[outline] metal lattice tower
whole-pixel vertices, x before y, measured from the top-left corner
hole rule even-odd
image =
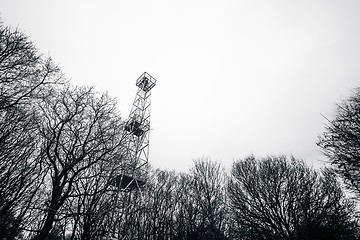
[[[141,187],[145,182],[143,179],[146,174],[148,160],[149,158],[149,146],[150,124],[151,89],[156,85],[156,80],[145,71],[136,81],[136,85],[138,88],[128,119],[125,123],[122,141],[123,141],[123,152],[120,163],[124,172],[117,177],[116,182],[119,187],[124,190],[130,190]]]

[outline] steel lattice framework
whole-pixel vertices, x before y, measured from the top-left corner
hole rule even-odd
[[[132,210],[127,208],[127,202],[140,193],[142,197],[141,186],[145,184],[145,179],[147,176],[147,165],[149,157],[150,116],[151,98],[151,90],[156,84],[156,80],[145,71],[136,81],[136,85],[138,88],[128,119],[123,123],[123,132],[120,143],[121,149],[120,157],[117,161],[117,165],[114,177],[111,178],[110,183],[115,189],[109,194],[109,201],[113,206],[112,210],[108,212],[107,219],[101,227],[104,231],[105,235],[99,239],[119,239],[119,233],[117,227],[122,220],[121,216]],[[111,238],[110,236],[116,237]]]
[[[149,157],[149,147],[150,125],[151,90],[156,84],[156,79],[146,72],[145,72],[136,80],[136,85],[138,88],[135,99],[133,103],[129,117],[124,125],[123,137],[122,138],[123,153],[120,160],[120,164],[122,165],[123,173],[117,176],[116,183],[122,190],[130,190],[141,187],[145,183],[143,178],[146,174],[147,165]]]

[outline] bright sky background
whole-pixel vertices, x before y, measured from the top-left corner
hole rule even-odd
[[[311,165],[318,166],[322,164],[319,160],[325,160],[316,144],[317,136],[323,132],[325,121],[321,114],[331,118],[335,109],[334,104],[349,96],[353,88],[360,85],[360,0],[286,0],[282,1],[262,0],[221,0],[217,1],[205,0],[115,0],[64,0],[60,1],[42,0],[0,0],[0,14],[3,24],[21,28],[45,55],[49,54],[74,84],[94,85],[100,91],[107,91],[119,100],[119,108],[124,118],[128,116],[137,88],[134,81],[146,70],[158,81],[152,92],[150,162],[153,166],[171,170],[186,171],[192,164],[192,160],[205,156],[223,163],[228,169],[234,160],[253,154],[259,156],[287,154],[303,159]]]

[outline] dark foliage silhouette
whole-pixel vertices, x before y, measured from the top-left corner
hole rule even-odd
[[[354,191],[360,196],[360,88],[357,88],[349,98],[337,105],[337,110],[333,119],[329,121],[323,134],[319,139],[318,144],[320,146],[332,165],[335,166],[337,172],[344,180],[348,188]]]
[[[354,205],[345,198],[333,172],[329,170],[325,170],[319,173],[306,166],[303,162],[295,159],[287,160],[284,156],[259,159],[252,156],[242,160],[235,162],[232,171],[232,177],[229,184],[229,195],[233,217],[233,231],[237,233],[237,239],[345,239],[357,239],[358,227],[353,218]]]
[[[7,27],[0,21],[0,235],[11,240],[24,228],[28,226],[30,211],[34,206],[38,191],[43,181],[43,171],[40,159],[39,145],[41,141],[38,130],[39,119],[34,108],[36,101],[46,98],[57,86],[65,81],[58,67],[54,65],[50,58],[43,58],[29,39],[21,31]]]
[[[49,170],[48,176],[51,180],[51,194],[49,197],[49,204],[46,208],[46,216],[42,225],[38,239],[45,239],[51,229],[59,210],[68,198],[69,199],[74,191],[75,186],[84,179],[90,182],[96,176],[100,173],[95,171],[103,161],[110,161],[120,148],[121,122],[116,111],[115,102],[105,94],[98,96],[92,88],[74,88],[68,86],[61,89],[51,97],[48,97],[39,103],[40,113],[44,120],[40,127],[40,134],[44,141],[42,148],[44,155],[43,159],[44,163]],[[83,191],[79,187],[75,190]]]

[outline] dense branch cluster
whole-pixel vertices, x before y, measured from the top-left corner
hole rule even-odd
[[[229,186],[229,196],[231,200],[231,205],[235,211],[235,217],[238,228],[235,232],[245,239],[355,239],[357,226],[351,217],[354,204],[346,200],[333,172],[327,169],[321,174],[305,166],[303,162],[293,158],[289,161],[282,157],[270,157],[258,160],[253,157],[235,163],[231,180]]]
[[[34,45],[22,32],[7,27],[0,23],[0,239],[101,239],[112,237],[119,239],[173,240],[282,239],[359,239],[357,218],[354,214],[354,204],[345,197],[333,171],[327,169],[316,171],[306,166],[302,161],[279,156],[257,159],[253,156],[234,162],[231,173],[227,174],[220,164],[205,158],[195,160],[188,173],[183,173],[149,168],[146,176],[141,176],[147,182],[142,188],[125,192],[112,184],[121,172],[123,164],[121,160],[124,152],[123,123],[117,110],[115,100],[105,94],[97,93],[92,87],[77,87],[70,85],[52,59],[39,55]],[[359,123],[359,102],[339,109],[340,114],[321,143],[329,156],[352,181],[358,183]],[[336,129],[345,129],[344,133],[337,134]],[[348,144],[351,150],[341,149]],[[343,117],[355,122],[345,122]],[[334,139],[338,140],[339,146],[334,143]],[[344,163],[338,159],[346,158]]]
[[[319,139],[318,145],[323,149],[325,154],[333,165],[336,166],[337,171],[343,178],[349,189],[353,190],[359,194],[360,192],[360,87],[354,90],[353,95],[346,100],[337,105],[337,111],[334,119],[330,120],[323,135]]]

